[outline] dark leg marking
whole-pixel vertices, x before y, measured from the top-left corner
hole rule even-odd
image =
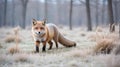
[[[50,41],[48,42],[50,46],[48,50],[51,50],[53,45],[53,43],[54,42]]]

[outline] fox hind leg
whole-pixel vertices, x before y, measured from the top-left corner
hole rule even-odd
[[[56,40],[55,42],[56,46],[56,48],[58,48],[58,44]]]
[[[58,37],[54,38],[53,39],[56,45],[56,48],[58,48]]]
[[[53,39],[56,45],[56,48],[58,48],[58,42],[57,44],[58,40],[57,38],[55,39],[56,38]]]
[[[56,48],[58,48],[58,39],[59,35],[58,31],[55,30],[55,37],[54,35],[53,39],[56,45]]]
[[[54,42],[50,41],[48,42],[50,46],[48,50],[51,50],[53,45],[53,43]]]

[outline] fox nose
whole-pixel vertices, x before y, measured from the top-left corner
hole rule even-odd
[[[41,33],[39,32],[38,32],[39,34]]]

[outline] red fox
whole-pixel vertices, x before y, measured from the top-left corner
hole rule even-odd
[[[36,48],[36,52],[39,52],[39,44],[42,43],[43,44],[42,51],[47,51],[45,50],[46,48],[46,43],[48,43],[50,45],[49,50],[52,49],[53,44],[52,40],[55,42],[56,46],[57,49],[58,47],[58,42],[62,44],[64,46],[69,47],[76,46],[76,43],[65,38],[64,37],[58,30],[56,25],[51,23],[48,24],[47,25],[45,20],[41,21],[36,21],[38,20],[33,19],[32,28],[32,34],[35,42]]]

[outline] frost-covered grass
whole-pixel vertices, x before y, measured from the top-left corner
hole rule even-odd
[[[10,42],[6,42],[5,40],[8,35],[13,35],[14,38],[14,32],[12,28],[8,28],[7,31],[5,28],[1,28],[0,31],[1,35],[0,36],[0,67],[120,67],[120,56],[118,55],[113,55],[111,54],[107,55],[103,54],[97,55],[93,55],[92,52],[93,47],[95,46],[97,41],[101,39],[102,37],[106,37],[107,38],[108,31],[105,31],[106,29],[102,31],[101,30],[96,33],[96,31],[88,32],[86,31],[82,28],[75,28],[71,31],[66,27],[62,27],[64,28],[60,29],[61,33],[67,38],[76,42],[77,43],[77,47],[67,48],[59,44],[59,48],[57,50],[54,44],[52,50],[48,50],[49,45],[47,45],[46,52],[42,52],[42,45],[40,45],[40,52],[38,53],[34,53],[35,49],[35,46],[32,37],[31,32],[32,31],[28,29],[24,30],[20,29],[19,34],[20,39],[21,37],[21,41],[18,45],[18,48],[19,52],[12,54],[9,51],[10,48],[15,46],[15,42],[14,41],[9,43]],[[115,38],[115,41],[117,36],[112,34],[108,36],[109,40],[111,35],[111,39]]]

